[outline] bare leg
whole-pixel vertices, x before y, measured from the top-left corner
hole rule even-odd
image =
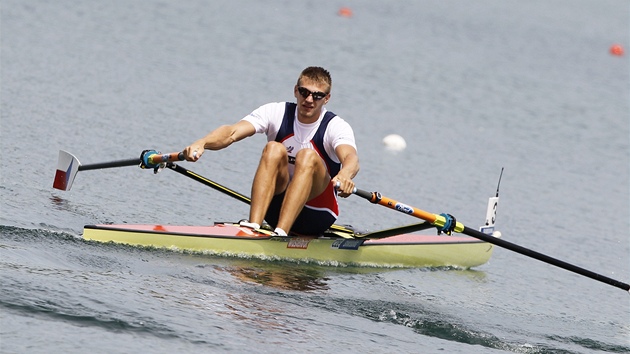
[[[312,199],[322,193],[330,182],[330,178],[327,173],[324,163],[319,155],[313,149],[304,149],[299,151],[296,157],[295,168],[293,177],[288,185],[286,193],[281,210],[277,227],[288,232],[291,228],[297,217],[307,201]]]
[[[252,200],[250,210],[249,221],[253,223],[262,224],[264,218],[273,196],[282,192],[286,189],[289,180],[288,163],[288,156],[286,152],[286,148],[281,143],[275,142],[269,142],[264,148],[258,168],[255,175],[252,187]]]

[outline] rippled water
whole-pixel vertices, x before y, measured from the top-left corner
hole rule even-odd
[[[327,107],[354,125],[363,167],[355,182],[359,188],[372,190],[432,212],[449,212],[471,228],[484,221],[486,198],[494,194],[500,170],[504,167],[498,225],[505,239],[624,282],[630,281],[630,143],[630,74],[628,56],[612,56],[608,50],[615,42],[630,49],[630,8],[626,1],[414,1],[306,2],[284,1],[115,1],[8,1],[1,8],[1,148],[7,158],[0,174],[0,351],[8,353],[88,352],[363,352],[487,352],[554,353],[630,352],[630,303],[626,292],[497,247],[489,263],[473,270],[352,268],[228,258],[82,241],[82,225],[101,223],[205,224],[247,216],[248,206],[167,170],[156,175],[132,167],[79,173],[71,192],[51,189],[58,149],[69,150],[85,163],[132,158],[147,148],[176,152],[217,125],[231,123],[265,102],[291,100],[296,75],[307,65],[325,65],[333,75],[333,98]],[[264,137],[254,137],[224,151],[206,154],[200,162],[185,167],[247,195]],[[412,223],[408,217],[352,197],[342,201],[341,223],[372,230]],[[384,149],[380,140],[391,132],[405,137],[408,149],[395,154]],[[337,15],[342,5],[353,9],[351,18]]]

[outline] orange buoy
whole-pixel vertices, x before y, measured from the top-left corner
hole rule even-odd
[[[621,56],[624,54],[624,50],[622,46],[618,44],[616,44],[611,46],[610,51],[611,54],[617,56]]]
[[[340,16],[345,17],[347,18],[352,17],[352,11],[350,8],[346,7],[343,7],[339,9],[338,14]]]

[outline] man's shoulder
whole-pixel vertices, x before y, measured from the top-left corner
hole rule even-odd
[[[329,125],[332,129],[339,128],[351,128],[350,124],[345,120],[341,117],[335,114],[330,120]],[[331,112],[329,111],[329,113],[333,113]]]
[[[270,117],[278,115],[283,115],[287,106],[287,102],[270,102],[260,106],[252,112],[249,116],[258,117],[262,118],[263,117]]]
[[[326,131],[326,135],[333,139],[331,141],[336,141],[339,139],[352,141],[352,145],[354,145],[354,133],[352,128],[350,124],[342,118],[338,116],[334,116],[329,122]]]

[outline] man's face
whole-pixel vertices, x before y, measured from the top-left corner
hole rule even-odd
[[[299,84],[294,87],[294,94],[297,100],[298,117],[302,121],[306,119],[307,123],[313,122],[318,119],[321,113],[323,106],[327,103],[330,98],[330,94],[328,92],[328,86],[324,84],[320,84],[306,79],[302,79]]]

